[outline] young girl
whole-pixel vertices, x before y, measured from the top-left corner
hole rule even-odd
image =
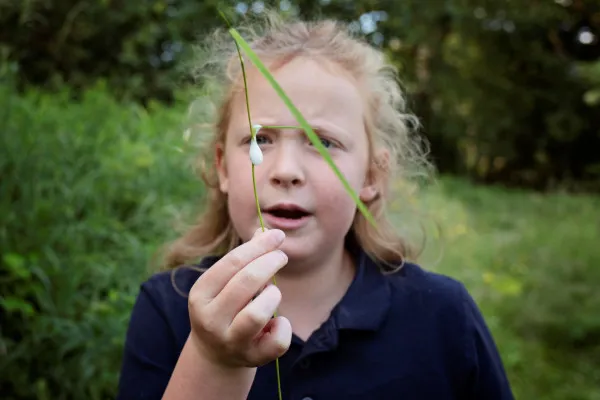
[[[130,400],[239,399],[261,400],[278,399],[278,366],[283,400],[356,399],[492,399],[513,399],[496,346],[474,301],[461,283],[407,261],[413,254],[407,239],[397,235],[386,211],[391,180],[407,179],[414,167],[427,166],[423,151],[409,133],[415,118],[404,111],[403,98],[393,72],[381,53],[348,34],[342,25],[331,21],[286,23],[272,19],[265,32],[250,44],[319,136],[337,166],[377,221],[373,227],[359,211],[341,183],[301,129],[288,127],[300,125],[261,74],[249,62],[245,62],[251,122],[262,126],[257,136],[264,160],[255,168],[256,186],[266,230],[262,233],[253,192],[249,147],[251,135],[240,65],[232,39],[228,38],[225,72],[226,89],[203,170],[209,197],[197,225],[172,245],[166,261],[171,270],[157,274],[143,284],[132,314],[126,341],[118,398]],[[191,268],[182,266],[198,259],[202,260]]]

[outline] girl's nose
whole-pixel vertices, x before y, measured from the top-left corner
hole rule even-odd
[[[303,164],[301,158],[301,150],[296,143],[286,142],[288,143],[280,143],[273,152],[272,157],[272,161],[270,167],[270,180],[273,185],[286,187],[293,186],[299,186],[303,184],[305,180]]]

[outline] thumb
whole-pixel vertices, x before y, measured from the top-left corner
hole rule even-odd
[[[262,228],[260,227],[257,229],[256,229],[252,237],[253,240],[258,234],[262,233]],[[265,228],[265,232],[269,229]]]

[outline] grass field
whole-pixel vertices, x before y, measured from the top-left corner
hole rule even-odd
[[[518,397],[522,399],[600,399],[600,308],[600,297],[596,289],[600,281],[600,197],[563,194],[543,194],[497,187],[479,187],[457,178],[441,177],[438,183],[425,191],[420,209],[431,214],[425,218],[429,240],[421,262],[425,268],[449,275],[462,281],[477,300],[494,335]],[[433,221],[439,226],[434,230]]]

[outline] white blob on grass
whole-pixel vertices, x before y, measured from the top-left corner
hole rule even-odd
[[[253,138],[252,136],[249,152],[250,159],[253,165],[257,166],[262,163],[263,159],[263,155],[261,150],[256,140],[256,135],[262,126],[257,124],[253,125],[254,133]]]

